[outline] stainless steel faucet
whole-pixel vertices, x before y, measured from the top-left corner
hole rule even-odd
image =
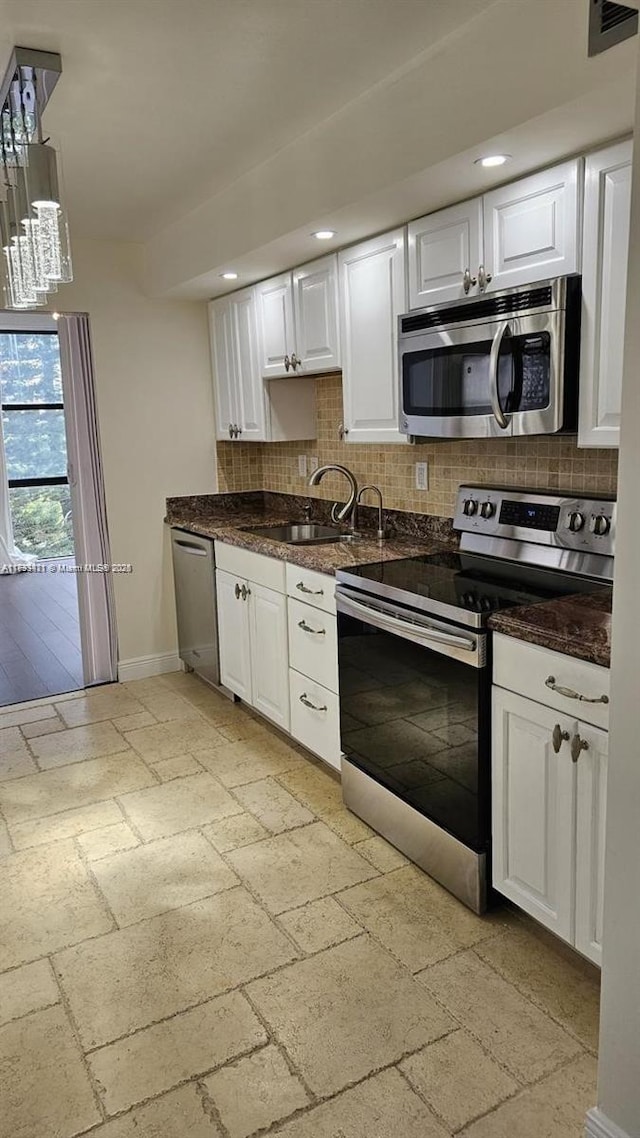
[[[312,473],[308,484],[315,487],[327,473],[334,472],[342,474],[348,480],[351,492],[348,500],[341,508],[337,502],[333,504],[331,511],[331,518],[335,523],[348,522],[351,533],[356,532],[356,524],[358,493],[358,488],[356,478],[348,468],[338,464],[329,464],[318,468]]]
[[[363,495],[368,491],[374,492],[378,498],[378,523],[377,536],[379,540],[383,540],[385,536],[382,493],[379,487],[373,484],[369,484],[361,488],[357,498],[358,505],[360,505]]]

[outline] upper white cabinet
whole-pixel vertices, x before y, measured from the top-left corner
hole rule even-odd
[[[239,442],[275,442],[314,438],[316,433],[315,399],[312,379],[285,380],[272,387],[262,378],[260,367],[255,288],[248,288],[212,302],[209,307],[217,439]]]
[[[344,426],[344,441],[374,443],[406,443],[406,437],[398,431],[399,388],[397,346],[397,319],[406,309],[405,229],[400,229],[343,251],[339,255]]]
[[[611,146],[587,157],[585,171],[584,219],[582,276],[582,324],[579,432],[578,445],[585,447],[615,447],[619,446],[628,253],[629,244],[632,164],[632,140]]]
[[[547,278],[579,272],[581,260],[581,226],[582,160],[576,159],[491,191],[483,196],[484,234],[484,270],[491,279],[487,287],[491,291],[524,285]]]
[[[483,232],[482,199],[478,198],[449,207],[408,224],[409,277],[409,308],[418,308],[438,303],[462,299],[467,295],[477,293],[477,270],[483,259]]]
[[[210,327],[211,331],[217,435],[218,439],[240,439],[244,441],[262,441],[267,436],[264,386],[259,373],[257,351],[258,347],[254,290],[250,287],[210,304]]]
[[[576,159],[491,191],[481,197],[450,207],[409,223],[409,302],[411,308],[451,301],[580,271],[581,231],[582,159]]]
[[[337,257],[333,254],[298,268],[294,271],[260,283],[255,287],[258,315],[260,372],[266,377],[316,374],[338,369],[340,365],[338,307]]]

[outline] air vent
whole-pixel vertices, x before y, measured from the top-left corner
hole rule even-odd
[[[480,321],[495,315],[507,315],[525,310],[548,308],[552,302],[552,289],[550,285],[529,290],[510,293],[504,293],[445,308],[435,308],[402,318],[401,329],[403,333],[411,332],[469,321]]]
[[[588,52],[589,56],[594,56],[638,33],[638,12],[629,6],[608,0],[589,0],[589,39]]]

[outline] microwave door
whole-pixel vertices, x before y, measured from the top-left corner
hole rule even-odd
[[[401,354],[402,424],[407,433],[425,437],[510,437],[512,430],[511,418],[507,413],[514,383],[512,354],[508,349],[510,338],[508,330],[503,328],[498,348],[492,352],[496,336],[502,326],[500,321],[427,333],[412,337],[403,347]]]
[[[559,310],[520,318],[513,318],[508,321],[513,362],[514,386],[508,407],[511,416],[513,436],[519,436],[556,433],[563,428],[565,359],[564,354],[564,312]]]

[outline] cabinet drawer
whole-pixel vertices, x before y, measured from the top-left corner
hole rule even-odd
[[[221,542],[215,541],[215,555],[216,567],[236,576],[253,582],[281,593],[285,592],[285,579],[284,562],[249,550]]]
[[[339,770],[341,753],[340,740],[339,700],[337,695],[291,668],[289,672],[291,708],[291,734],[302,744],[334,768]]]
[[[292,668],[334,692],[338,693],[337,632],[337,618],[321,610],[315,609],[292,598],[288,598],[289,662]]]
[[[608,729],[609,704],[600,702],[587,702],[587,698],[597,700],[601,696],[609,696],[610,673],[608,669],[508,637],[497,634],[494,638],[494,680],[495,684],[578,719]],[[583,700],[572,698],[547,686],[552,677],[556,685],[587,697]]]
[[[305,569],[287,562],[286,569],[286,588],[288,595],[302,601],[307,604],[330,613],[336,614],[335,593],[335,576]]]

